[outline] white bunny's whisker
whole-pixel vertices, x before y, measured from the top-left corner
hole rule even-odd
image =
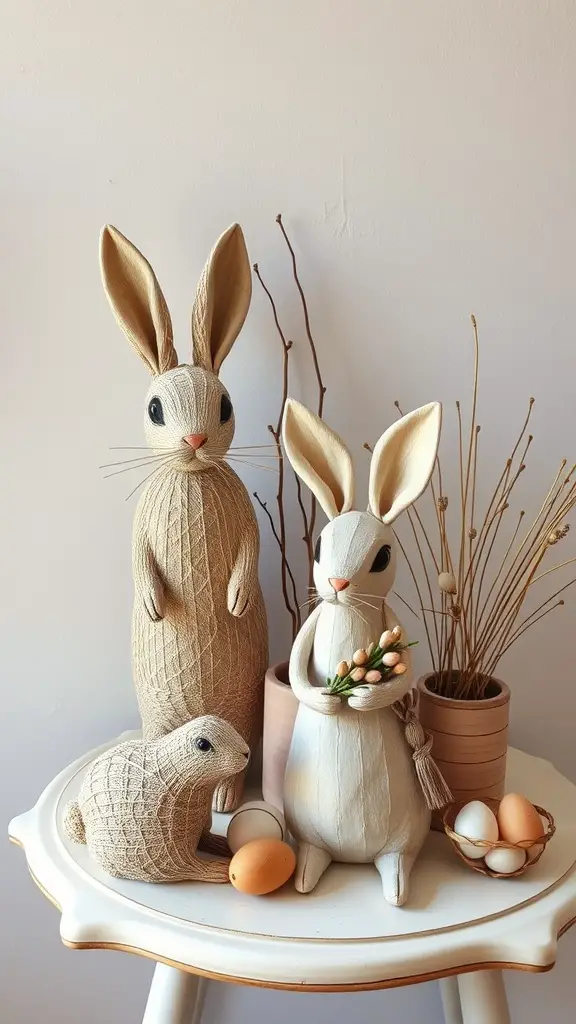
[[[350,606],[355,613],[367,626],[369,625],[368,621],[366,617],[354,603],[351,603]]]
[[[350,595],[351,598],[371,599],[373,600],[367,600],[364,602],[370,604],[371,607],[376,608],[382,605],[383,599],[374,594],[366,593],[366,594],[354,591]],[[371,602],[373,601],[377,602],[374,604]]]
[[[350,603],[369,609],[371,611],[375,611],[379,610],[379,606],[376,606],[371,603],[366,601],[362,599],[354,598],[355,599],[350,598]]]

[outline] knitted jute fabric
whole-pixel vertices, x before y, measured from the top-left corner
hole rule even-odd
[[[101,261],[105,290],[120,325],[154,376],[146,398],[145,430],[148,443],[158,461],[136,508],[133,537],[134,608],[133,615],[133,673],[145,740],[161,736],[200,714],[218,714],[230,721],[250,745],[256,744],[261,726],[263,679],[268,660],[266,616],[258,578],[259,532],[253,508],[243,483],[224,461],[234,436],[234,419],[228,394],[217,373],[244,322],[251,296],[250,267],[241,229],[234,224],[218,241],[207,262],[198,287],[192,317],[194,365],[177,365],[169,313],[153,270],[138,250],[113,227],[102,232]],[[239,803],[244,776],[224,782],[217,790],[214,808],[227,811]],[[194,449],[186,439],[200,439],[200,446]],[[155,422],[148,413],[152,404],[156,410]]]
[[[196,855],[199,846],[213,853],[228,853],[226,841],[210,833],[212,795],[217,783],[245,769],[249,752],[248,747],[229,723],[213,716],[204,715],[156,741],[128,741],[109,750],[95,759],[84,777],[77,800],[69,803],[64,811],[64,829],[71,840],[87,844],[90,856],[108,873],[117,877],[152,882],[197,880],[216,882],[227,882],[229,859],[207,860]]]

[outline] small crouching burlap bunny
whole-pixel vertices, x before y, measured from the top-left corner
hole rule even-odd
[[[376,445],[370,466],[369,512],[354,511],[354,472],[347,446],[317,416],[295,401],[287,402],[282,433],[286,453],[296,473],[313,492],[330,520],[320,535],[315,550],[314,581],[320,601],[300,630],[292,649],[289,668],[290,682],[299,704],[285,777],[284,804],[288,824],[299,843],[296,883],[299,892],[311,892],[331,862],[374,863],[380,873],[386,900],[400,906],[407,898],[410,871],[429,830],[430,814],[412,757],[418,757],[406,740],[409,730],[398,703],[411,690],[410,652],[402,653],[408,671],[383,684],[359,685],[347,702],[325,691],[326,679],[334,676],[336,666],[357,650],[377,641],[384,627],[391,629],[399,622],[385,600],[395,577],[396,545],[391,523],[419,497],[429,481],[437,452],[441,422],[441,405],[433,403],[406,415],[387,430]],[[409,721],[414,736],[414,718]]]
[[[104,227],[101,238],[101,266],[105,290],[118,322],[153,376],[145,401],[145,431],[153,472],[141,495],[134,517],[133,546],[134,602],[132,639],[134,680],[145,740],[156,739],[199,715],[214,714],[227,718],[252,747],[260,735],[264,673],[267,665],[267,631],[265,611],[258,579],[259,533],[253,508],[244,484],[225,461],[234,435],[234,416],[231,398],[217,375],[245,320],[251,297],[251,272],[241,227],[235,223],[216,243],[199,283],[192,315],[193,365],[178,365],[169,313],[155,273],[142,255],[115,227]],[[215,792],[215,810],[231,810],[239,803],[244,775],[224,781]]]
[[[213,882],[228,882],[229,858],[204,859],[197,854],[198,847],[209,853],[229,854],[226,840],[210,833],[212,797],[217,785],[245,770],[250,749],[229,722],[213,716],[204,716],[189,722],[166,736],[152,741],[127,741],[105,752],[94,760],[84,777],[77,800],[70,802],[64,811],[64,829],[71,840],[87,845],[90,856],[109,874],[121,878],[150,882],[173,882],[194,880]]]

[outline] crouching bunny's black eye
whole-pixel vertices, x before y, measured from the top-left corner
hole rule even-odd
[[[213,750],[212,745],[208,739],[204,737],[200,737],[195,740],[195,745],[198,750],[204,753],[207,753]]]
[[[158,397],[155,397],[150,400],[148,407],[148,412],[150,420],[157,425],[164,425],[165,423],[162,403]]]
[[[232,404],[230,399],[227,394],[223,394],[221,398],[220,409],[220,422],[225,423],[229,421],[232,414]]]
[[[370,572],[381,572],[385,570],[389,564],[391,552],[390,545],[383,545],[377,553],[371,567]]]
[[[321,548],[321,534],[317,539],[314,551],[314,557],[315,561],[319,564],[320,560]]]

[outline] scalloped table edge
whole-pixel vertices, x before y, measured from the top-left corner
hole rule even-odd
[[[105,941],[71,941],[61,934],[61,941],[66,948],[73,950],[100,950],[117,951],[139,956],[198,977],[221,982],[275,990],[326,993],[338,993],[370,991],[401,987],[454,977],[462,974],[490,970],[513,970],[534,973],[547,973],[555,967],[556,959],[546,964],[534,964],[496,960],[466,963],[447,969],[388,979],[337,985],[313,983],[284,983],[222,974],[210,971],[156,954],[152,951],[129,944]],[[27,861],[28,871],[36,886],[54,907],[62,914],[62,908],[53,895],[49,893],[32,871]],[[556,937],[557,942],[576,922],[576,915],[559,928]],[[9,841],[26,853],[24,843],[10,835]]]

